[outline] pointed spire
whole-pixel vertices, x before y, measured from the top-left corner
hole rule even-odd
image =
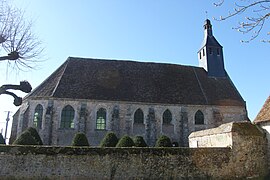
[[[210,21],[211,20],[207,19],[205,21],[204,27],[205,37],[209,36],[213,36],[212,30],[212,26]]]

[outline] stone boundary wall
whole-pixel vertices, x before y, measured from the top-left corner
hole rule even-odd
[[[257,152],[243,154],[230,148],[101,148],[87,147],[83,148],[79,147],[25,146],[0,146],[0,175],[1,179],[91,179],[230,179],[253,178],[265,177],[267,167],[263,161],[264,158],[257,158],[263,155],[260,148]],[[243,162],[244,157],[249,157],[244,160]]]
[[[270,121],[268,122],[259,122],[258,124],[261,128],[265,130],[266,136],[268,143],[268,167],[270,171]]]

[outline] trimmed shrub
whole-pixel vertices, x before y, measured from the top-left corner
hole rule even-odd
[[[118,139],[116,135],[114,135],[116,134],[112,132],[108,132],[103,139],[100,144],[101,147],[115,147],[118,142]]]
[[[78,133],[76,133],[72,141],[72,144],[70,145],[75,146],[89,146],[89,143],[87,138],[85,134],[80,132]]]
[[[155,146],[158,147],[172,147],[172,144],[170,138],[164,135],[161,135],[157,141]]]
[[[117,144],[116,147],[131,147],[135,146],[134,141],[128,136],[126,135],[122,137]]]
[[[25,130],[28,131],[29,131],[32,136],[36,141],[38,144],[39,145],[43,145],[43,143],[36,129],[32,127],[30,127]]]
[[[4,144],[5,146],[6,143],[4,138],[2,134],[0,132],[0,144]]]
[[[145,141],[143,137],[141,136],[136,136],[134,139],[135,148],[136,147],[148,147],[148,146]]]
[[[13,143],[13,145],[38,145],[37,141],[36,141],[32,135],[31,135],[29,131],[24,131]]]

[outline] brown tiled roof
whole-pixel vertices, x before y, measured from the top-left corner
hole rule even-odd
[[[240,95],[232,83],[229,78],[214,78],[208,77],[206,72],[203,68],[170,64],[142,62],[115,60],[90,59],[69,57],[66,62],[62,65],[26,98],[37,97],[51,97],[60,98],[83,99],[119,101],[142,102],[151,103],[174,104],[190,104],[203,105],[207,104],[220,105],[226,105],[245,106],[245,103]]]
[[[254,123],[258,123],[270,121],[270,95],[265,102],[263,106],[260,111],[256,117],[254,121]]]

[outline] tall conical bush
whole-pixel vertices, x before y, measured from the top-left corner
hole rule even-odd
[[[13,143],[13,145],[38,145],[38,143],[30,133],[29,131],[24,131]]]
[[[148,146],[145,141],[143,137],[141,136],[135,136],[134,141],[135,147],[147,147]]]
[[[134,141],[128,136],[126,135],[122,137],[117,144],[116,147],[131,147],[135,146]]]
[[[157,141],[155,146],[158,147],[172,147],[172,144],[170,138],[164,135],[161,135]]]
[[[85,134],[80,132],[78,133],[76,133],[72,141],[72,144],[70,145],[75,146],[89,146],[89,143],[87,138]]]
[[[30,127],[25,130],[28,131],[29,131],[32,136],[36,141],[38,144],[39,145],[43,145],[43,143],[36,129],[32,127]]]
[[[3,144],[5,145],[6,143],[4,138],[2,134],[0,132],[0,144],[4,145]]]
[[[115,147],[118,142],[118,139],[116,135],[114,135],[116,134],[112,132],[108,132],[103,139],[100,144],[101,147]]]

